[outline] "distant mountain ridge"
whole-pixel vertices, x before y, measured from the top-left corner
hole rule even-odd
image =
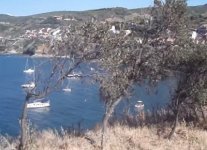
[[[121,17],[135,13],[145,12],[148,8],[144,8],[130,9],[119,7],[115,7],[117,8],[105,8],[93,10],[79,11],[57,11],[44,13],[27,16],[13,16],[2,14],[0,14],[0,22],[10,22],[14,23],[15,22],[19,22],[27,20],[33,18],[42,18],[54,16],[61,16],[68,15],[72,17],[72,16],[82,20],[87,19],[92,17],[104,19],[111,17]],[[193,6],[189,6],[188,9],[190,15],[200,15],[207,16],[207,4],[203,4],[205,5]]]
[[[207,15],[207,4],[203,4],[205,5],[191,6],[190,5],[189,10],[191,14],[203,15]]]

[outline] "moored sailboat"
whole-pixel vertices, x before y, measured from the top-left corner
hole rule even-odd
[[[27,104],[27,108],[38,108],[49,107],[50,105],[50,100],[45,98],[39,98],[41,99],[36,99],[32,101]]]
[[[72,90],[69,86],[69,79],[67,85],[64,89],[63,87],[63,91],[65,92],[71,92]]]
[[[31,74],[35,72],[35,69],[29,68],[28,65],[28,59],[27,57],[26,66],[25,64],[25,69],[22,71],[27,74]]]
[[[29,82],[31,83],[22,84],[21,87],[24,88],[31,89],[35,88],[35,83],[33,82]]]

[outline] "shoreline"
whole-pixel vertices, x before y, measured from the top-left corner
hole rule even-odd
[[[17,56],[24,57],[39,58],[70,58],[70,57],[66,55],[67,56],[55,56],[48,54],[36,54],[29,56],[31,55],[28,55],[20,53],[0,53],[0,56]],[[91,61],[92,63],[97,62],[97,60],[93,60]]]
[[[50,58],[54,57],[65,58],[70,58],[67,56],[55,56],[48,54],[36,54],[29,56],[31,55],[28,55],[20,53],[0,53],[0,56],[24,56],[38,58]]]

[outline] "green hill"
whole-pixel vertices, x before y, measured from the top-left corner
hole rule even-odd
[[[0,22],[7,22],[15,24],[21,24],[27,22],[31,22],[31,20],[43,18],[47,18],[53,16],[73,17],[80,21],[84,21],[88,20],[92,18],[95,18],[99,20],[104,20],[108,18],[123,18],[124,20],[124,17],[132,15],[134,13],[144,13],[149,9],[147,8],[127,9],[125,8],[118,7],[114,8],[106,8],[94,10],[80,11],[60,11],[50,12],[39,14],[28,16],[23,16],[19,17],[11,16],[3,14],[0,14]],[[191,17],[195,19],[203,18],[207,18],[207,4],[203,5],[195,6],[190,6],[188,10]]]

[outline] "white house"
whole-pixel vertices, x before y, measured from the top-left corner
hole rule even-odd
[[[119,34],[120,32],[118,29],[117,31],[114,25],[113,25],[109,31],[111,31],[115,34]]]

